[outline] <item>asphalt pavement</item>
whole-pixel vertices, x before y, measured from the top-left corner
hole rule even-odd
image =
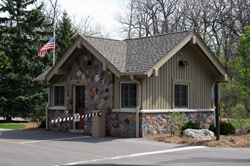
[[[250,166],[250,148],[211,148],[200,146],[192,146],[171,144],[156,142],[141,138],[124,138],[104,137],[100,138],[88,136],[87,135],[64,132],[40,131],[21,131],[0,129],[0,166],[27,166],[31,165],[44,166],[69,165],[89,165],[93,166],[106,165],[118,166],[122,165],[135,166],[153,165],[186,166],[207,166],[214,165],[218,166],[222,165],[231,166]]]

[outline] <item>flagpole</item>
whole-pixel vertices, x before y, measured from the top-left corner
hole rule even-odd
[[[56,43],[55,45],[56,40],[55,33],[55,24],[54,22],[53,30],[54,44],[53,57],[53,67],[55,64],[55,51]]]

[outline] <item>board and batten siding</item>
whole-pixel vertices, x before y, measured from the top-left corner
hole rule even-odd
[[[212,107],[211,91],[213,82],[212,81],[212,74],[206,69],[206,65],[199,60],[200,55],[197,54],[202,54],[200,51],[194,50],[194,48],[187,46],[181,49],[183,55],[176,54],[163,65],[159,70],[159,76],[152,75],[151,77],[143,79],[142,82],[142,110],[161,109],[174,109],[174,84],[189,84],[188,107],[190,109],[207,109]],[[179,60],[185,60],[190,64],[187,66],[179,66]]]

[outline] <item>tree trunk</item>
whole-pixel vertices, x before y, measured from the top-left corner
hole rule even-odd
[[[9,114],[6,118],[6,122],[8,123],[12,122],[12,119],[10,115]]]

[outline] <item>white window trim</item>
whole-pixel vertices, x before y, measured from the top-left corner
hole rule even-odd
[[[177,112],[214,112],[215,110],[216,109],[212,109],[208,108],[209,109],[163,109],[147,110],[140,110],[140,113],[162,113]],[[112,109],[112,112],[123,113],[121,112],[128,113],[136,113],[136,109],[128,109],[122,108],[124,109]]]
[[[137,86],[138,86],[136,82],[134,81],[121,81],[120,83],[120,109],[118,110],[123,110],[121,109],[125,110],[136,109],[136,107],[130,107],[132,108],[126,107],[122,107],[122,86],[121,85],[124,84],[130,84],[128,83],[132,84],[136,84],[136,104],[138,103],[138,95],[137,97],[138,93],[137,95],[138,87]]]
[[[52,90],[52,101],[53,105],[52,103],[53,107],[57,108],[61,108],[65,107],[66,109],[66,88],[65,84],[55,84],[51,87],[53,87]],[[64,86],[64,105],[59,105],[61,106],[55,105],[55,87],[57,86]]]
[[[118,112],[131,113],[136,113],[136,108],[122,108],[120,109],[112,109],[112,112]]]
[[[183,109],[185,110],[190,108],[191,99],[192,87],[192,81],[190,80],[185,80],[173,79],[172,82],[172,109]],[[185,107],[181,108],[175,108],[175,87],[176,83],[178,85],[187,85],[188,87],[188,96],[187,107],[183,108]]]
[[[64,106],[55,106],[51,107],[48,107],[49,110],[66,110],[68,109]]]

